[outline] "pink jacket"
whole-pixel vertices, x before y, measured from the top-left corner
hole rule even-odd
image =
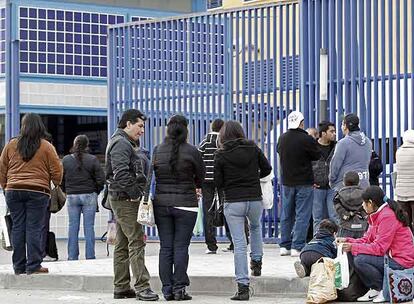
[[[370,215],[368,219],[369,227],[367,231],[363,237],[358,239],[349,238],[345,239],[348,243],[352,243],[352,249],[351,251],[353,255],[364,254],[378,256],[384,256],[388,253],[395,261],[405,268],[409,268],[414,267],[414,251],[413,236],[409,227],[404,227],[401,222],[397,219],[395,214],[388,204],[383,204],[378,210],[378,211]]]

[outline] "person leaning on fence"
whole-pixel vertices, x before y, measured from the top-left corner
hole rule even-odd
[[[48,269],[41,266],[42,260],[41,232],[44,225],[44,219],[50,198],[50,184],[60,185],[63,173],[62,165],[54,147],[46,139],[48,134],[40,116],[33,113],[27,113],[23,117],[19,135],[11,140],[4,148],[0,158],[0,184],[5,192],[6,203],[10,211],[13,224],[12,231],[12,237],[13,253],[12,258],[14,271],[16,275],[25,273],[29,274],[48,273]]]
[[[298,277],[302,278],[310,275],[312,265],[318,261],[322,257],[327,257],[332,259],[336,258],[337,254],[337,248],[335,240],[335,237],[338,230],[338,226],[335,222],[328,219],[323,219],[320,223],[314,237],[302,250],[300,256],[300,261],[296,261],[294,264],[295,270],[298,276]]]
[[[396,196],[397,200],[401,207],[406,211],[409,218],[411,228],[414,232],[414,130],[407,130],[403,136],[403,143],[401,147],[399,147],[396,153],[396,161],[397,179],[395,191]]]
[[[260,183],[260,178],[267,176],[271,173],[272,168],[260,148],[252,141],[246,139],[243,129],[239,122],[235,121],[227,121],[219,132],[220,149],[216,151],[214,166],[215,182],[218,189],[224,191],[224,214],[228,224],[234,244],[234,260],[236,277],[236,281],[238,285],[238,290],[232,300],[249,300],[249,285],[250,281],[248,272],[247,255],[247,242],[245,234],[245,219],[248,218],[250,228],[251,264],[251,269],[254,276],[261,276],[263,250],[261,220],[263,210],[262,195]]]
[[[86,259],[95,259],[95,235],[94,226],[98,195],[104,187],[105,178],[103,170],[96,156],[89,154],[89,138],[85,135],[78,135],[74,140],[73,146],[71,150],[71,154],[65,156],[62,161],[64,169],[64,176],[62,185],[62,189],[67,195],[67,204],[69,219],[68,254],[68,260],[78,260],[79,256],[79,245],[78,238],[81,214],[83,214],[84,231],[85,241],[85,255]]]
[[[180,301],[193,299],[186,291],[186,287],[190,284],[187,272],[189,258],[188,250],[196,221],[198,209],[198,197],[201,193],[201,189],[205,174],[205,166],[200,152],[192,145],[187,143],[188,131],[188,121],[183,115],[173,115],[167,123],[167,135],[164,142],[154,148],[153,158],[156,186],[154,200],[154,213],[160,241],[159,264],[159,273],[162,284],[162,293],[167,301],[173,300]]]
[[[358,299],[358,301],[368,301],[372,300],[376,303],[380,303],[385,301],[383,293],[384,265],[384,256],[388,254],[389,258],[390,267],[394,269],[405,269],[414,267],[414,249],[413,238],[406,215],[400,208],[397,203],[387,198],[381,188],[377,186],[370,186],[362,193],[363,207],[368,215],[368,220],[369,226],[368,230],[362,238],[338,238],[337,241],[343,243],[343,251],[352,253],[350,261],[363,283],[366,287],[370,289],[366,294]]]
[[[144,163],[137,142],[144,132],[146,117],[140,110],[130,109],[123,113],[118,124],[118,128],[112,136],[106,150],[106,180],[108,185],[110,205],[114,213],[117,225],[116,245],[114,251],[114,298],[118,299],[125,298],[136,298],[143,301],[156,301],[159,297],[150,288],[150,276],[145,264],[145,244],[143,227],[137,221],[137,217],[140,198],[147,182],[144,168],[149,165]],[[133,291],[130,285],[130,265],[135,279]]]
[[[337,236],[340,237],[347,237],[358,238],[363,236],[368,226],[366,217],[367,215],[362,205],[363,203],[362,194],[364,191],[359,185],[359,176],[357,172],[353,171],[345,173],[343,180],[344,186],[334,197],[334,207],[338,215],[340,227]]]

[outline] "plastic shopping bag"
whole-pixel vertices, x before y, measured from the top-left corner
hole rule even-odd
[[[198,202],[199,207],[198,208],[198,212],[195,227],[194,225],[193,232],[194,236],[202,236],[203,234],[203,217],[202,202],[202,198],[200,198]]]
[[[340,290],[347,288],[349,285],[349,269],[348,258],[347,254],[342,252],[342,244],[340,244],[339,246],[338,244],[337,257],[334,261],[335,269],[335,287]]]
[[[155,220],[153,206],[152,199],[148,197],[145,200],[145,195],[141,200],[138,211],[137,221],[139,224],[152,227],[155,226]]]
[[[325,303],[337,299],[337,293],[334,282],[335,274],[334,260],[332,259],[323,257],[319,259],[316,263],[312,265],[309,283],[307,298],[307,303]]]
[[[115,245],[116,243],[116,233],[117,235],[116,221],[114,220],[112,220],[108,222],[108,228],[106,237],[106,243],[109,245]]]
[[[266,209],[272,209],[273,205],[274,197],[274,191],[272,181],[274,177],[273,170],[269,175],[260,179],[260,183],[261,187],[262,195],[263,208]]]

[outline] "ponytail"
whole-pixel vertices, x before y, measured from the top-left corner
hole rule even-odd
[[[393,211],[395,214],[397,219],[406,227],[410,225],[410,223],[406,213],[398,204],[398,203],[393,200],[389,199],[388,198],[387,202],[389,206]]]
[[[169,164],[172,175],[177,176],[177,166],[179,155],[179,149],[181,145],[187,141],[188,131],[187,127],[188,125],[188,120],[184,116],[180,115],[173,115],[170,119],[167,125],[167,139],[172,145],[172,149],[171,151]]]

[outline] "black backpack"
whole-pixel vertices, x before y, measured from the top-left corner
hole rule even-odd
[[[58,259],[58,251],[56,243],[55,235],[54,233],[49,231],[47,236],[46,247],[46,254],[52,258]]]

